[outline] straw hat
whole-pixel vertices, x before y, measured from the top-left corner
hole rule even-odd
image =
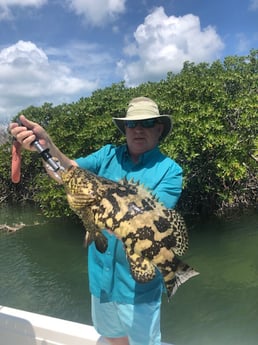
[[[145,97],[138,97],[131,100],[129,104],[127,112],[125,117],[119,118],[113,118],[113,121],[120,131],[125,135],[125,121],[134,120],[134,121],[148,119],[159,119],[160,122],[164,124],[164,129],[160,139],[164,139],[168,135],[171,130],[172,126],[171,117],[168,115],[160,115],[159,110],[157,105],[154,101],[149,98]]]

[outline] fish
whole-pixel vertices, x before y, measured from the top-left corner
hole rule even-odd
[[[118,182],[113,181],[76,166],[72,166],[60,172],[69,206],[81,219],[86,231],[85,240],[88,245],[94,241],[98,251],[104,254],[108,245],[107,240],[102,231],[106,229],[111,232],[123,242],[132,277],[139,283],[145,283],[151,281],[157,273],[157,268],[162,275],[167,294],[169,299],[174,295],[180,285],[190,278],[200,274],[187,264],[181,261],[178,257],[184,255],[188,248],[188,233],[184,219],[176,210],[166,208],[151,191],[138,182],[130,181],[124,179]]]

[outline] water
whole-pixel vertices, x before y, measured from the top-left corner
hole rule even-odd
[[[257,345],[258,332],[258,213],[254,213],[226,221],[215,219],[205,222],[194,221],[190,233],[190,248],[184,260],[194,266],[201,274],[184,284],[177,292],[174,298],[169,303],[165,295],[162,306],[162,329],[163,341],[179,345]],[[89,295],[87,275],[87,251],[83,246],[83,230],[81,226],[65,219],[47,220],[34,209],[7,209],[0,207],[0,224],[24,223],[28,225],[14,233],[0,232],[0,305],[12,307],[74,321],[91,324]]]
[[[258,254],[257,248],[258,244],[258,214],[253,214],[229,221],[221,221],[217,219],[213,221],[195,225],[191,233],[191,245],[186,261],[194,265],[201,274],[187,283],[178,292],[171,304],[171,309],[163,302],[163,333],[166,339],[172,339],[176,345],[257,345],[258,329]]]

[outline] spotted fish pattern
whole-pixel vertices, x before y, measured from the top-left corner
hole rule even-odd
[[[96,175],[90,171],[73,166],[61,172],[61,178],[65,188],[68,202],[71,208],[83,221],[86,231],[86,240],[87,244],[95,241],[96,248],[101,252],[105,252],[107,245],[107,239],[102,233],[101,229],[107,229],[113,232],[123,243],[130,266],[132,275],[137,282],[144,283],[154,279],[156,272],[156,268],[160,271],[163,277],[168,296],[171,297],[182,283],[199,273],[177,258],[185,253],[188,247],[188,235],[184,220],[175,210],[168,209],[153,196],[148,190],[138,183],[129,182],[125,180],[118,183]]]

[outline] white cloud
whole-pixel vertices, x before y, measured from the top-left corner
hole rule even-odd
[[[95,75],[90,79],[83,76],[83,72],[80,73],[80,77],[76,77],[76,72],[70,67],[79,68],[82,63],[75,60],[72,62],[70,61],[66,64],[59,59],[60,52],[57,50],[49,50],[50,60],[45,51],[37,47],[34,43],[30,42],[19,41],[19,42],[0,51],[0,122],[5,118],[16,115],[18,111],[22,110],[30,105],[41,105],[45,102],[57,104],[65,102],[72,102],[75,98],[85,96],[99,85]],[[94,53],[91,52],[92,56],[88,54],[90,62],[87,63],[94,65]],[[82,46],[79,52],[82,53]],[[75,50],[75,59],[77,55]],[[65,55],[65,51],[61,54]]]
[[[146,17],[144,23],[137,28],[134,34],[135,41],[125,47],[124,51],[126,55],[132,58],[132,63],[127,63],[121,60],[118,64],[118,67],[128,85],[135,85],[144,81],[149,81],[158,80],[166,76],[168,71],[179,72],[185,61],[189,61],[197,63],[206,61],[209,62],[218,57],[220,52],[225,46],[213,27],[209,26],[201,30],[199,18],[191,14],[180,17],[170,16],[170,17],[165,14],[163,7],[159,7]]]
[[[86,21],[94,26],[102,26],[108,22],[113,21],[117,16],[125,11],[125,4],[126,0],[93,0],[95,1],[89,0],[66,0],[72,10],[78,15],[82,15],[86,20]]]
[[[247,37],[244,33],[240,33],[236,35],[237,41],[238,39],[237,49],[238,53],[242,53],[241,54],[248,52],[250,50],[251,42],[250,37]]]
[[[12,13],[11,11],[12,7],[16,6],[23,7],[29,7],[27,6],[35,7],[37,8],[42,6],[48,2],[48,0],[0,0],[0,20],[12,19]]]
[[[0,6],[4,6],[8,7],[9,6],[34,6],[39,7],[47,2],[47,0],[0,0]]]
[[[254,11],[258,10],[258,0],[250,0],[249,9],[253,11]]]

